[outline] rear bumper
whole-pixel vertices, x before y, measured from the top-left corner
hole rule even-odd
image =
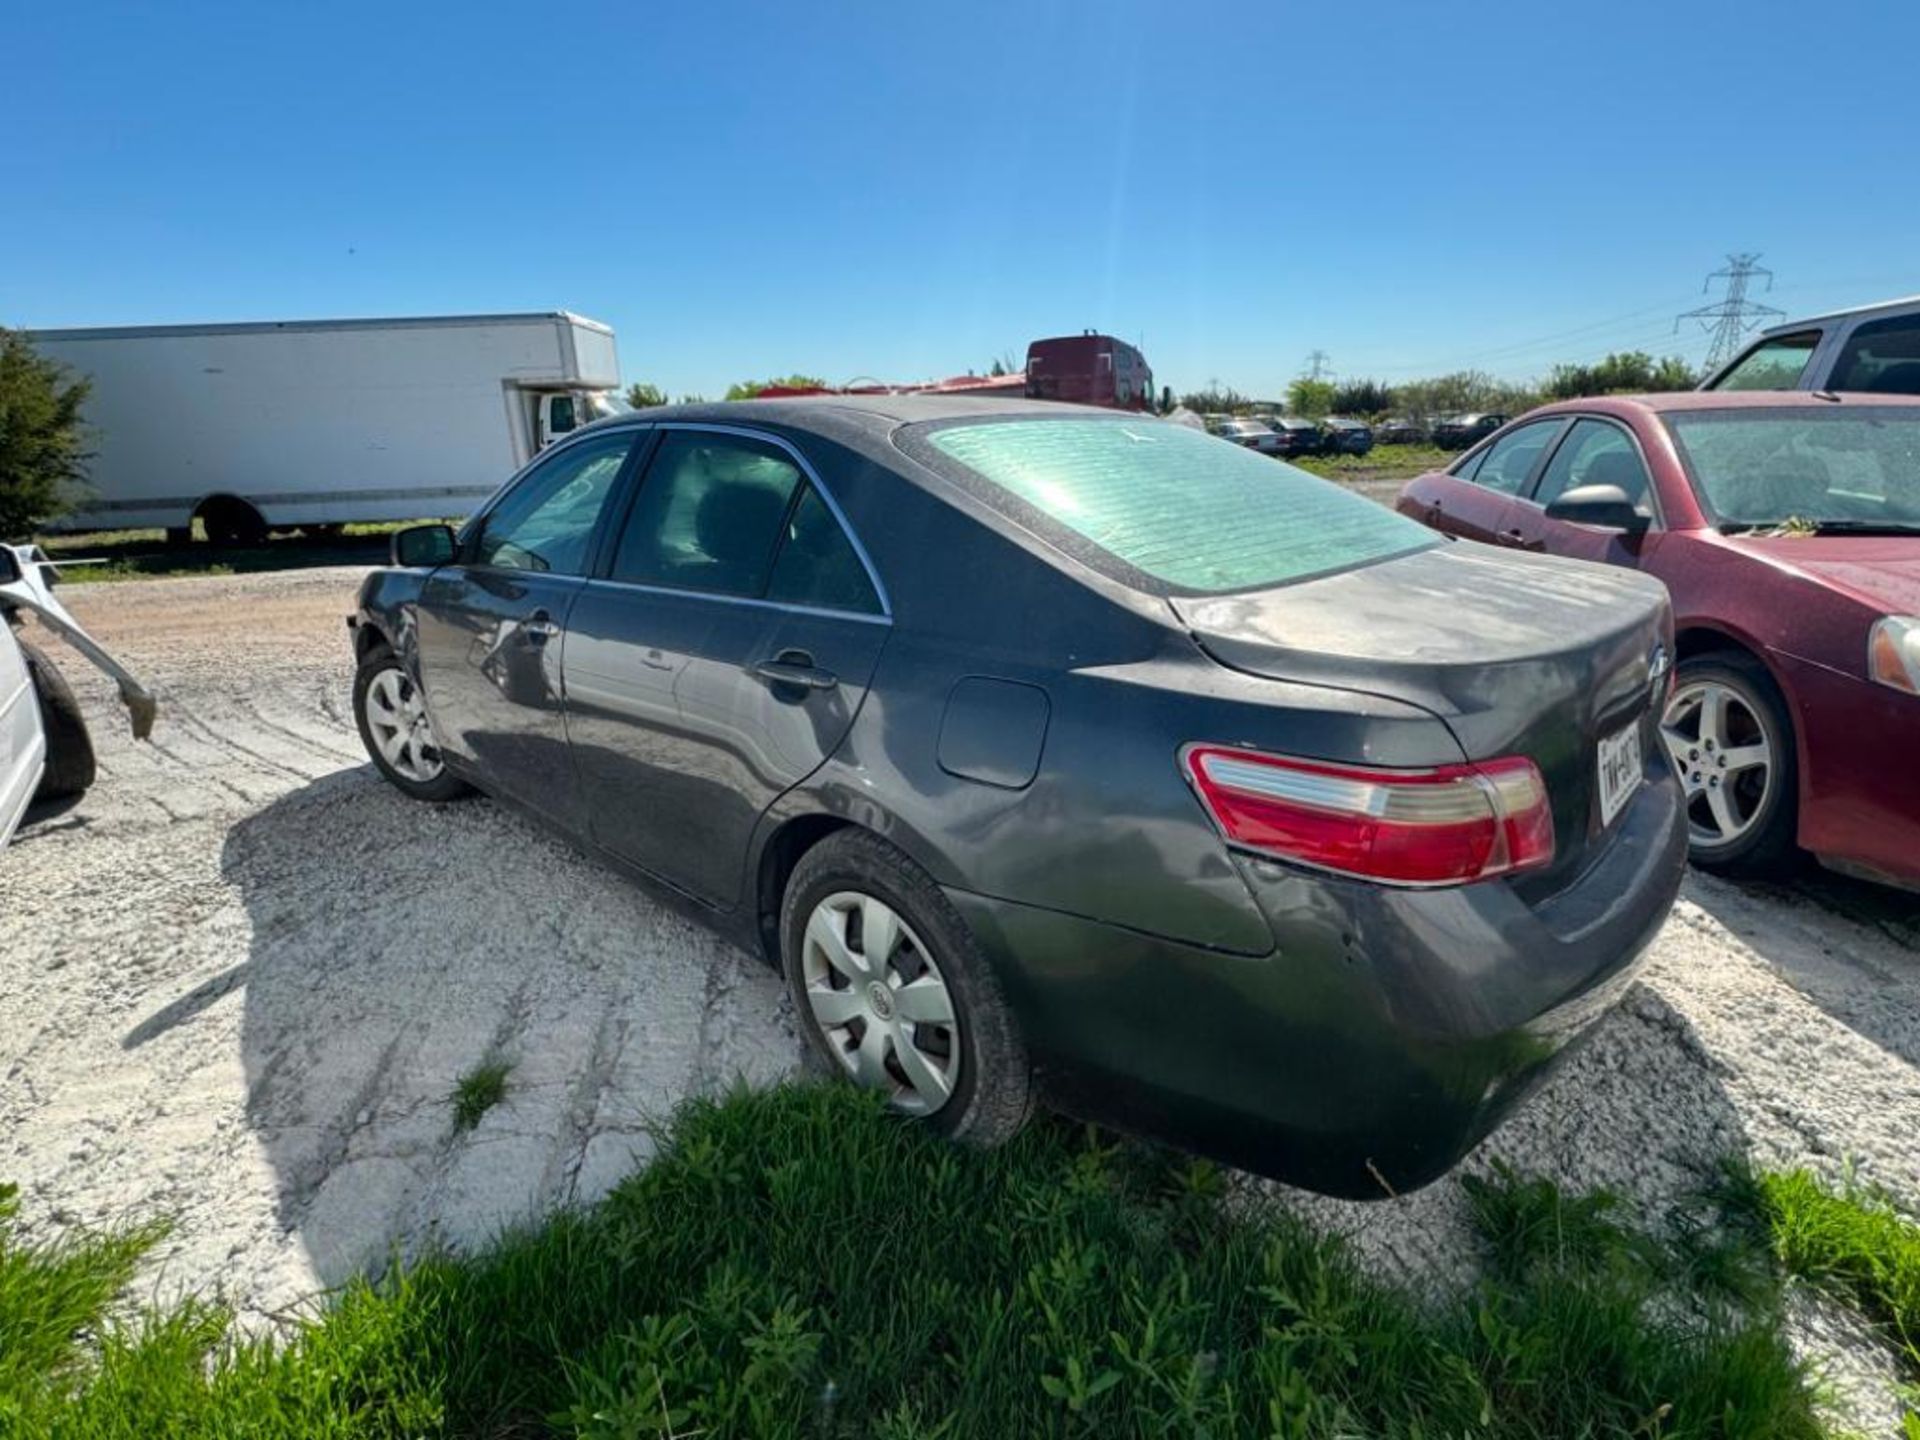
[[[1849,870],[1911,886],[1920,885],[1920,767],[1911,762],[1920,735],[1920,698],[1779,653],[1774,657],[1793,696],[1800,743],[1800,807],[1798,839],[1802,847]]]
[[[1529,908],[1505,882],[1430,891],[1383,889],[1241,857],[1235,861],[1277,938],[1277,949],[1262,957],[1231,956],[1055,912],[949,891],[990,956],[1022,1021],[1044,1094],[1062,1109],[1325,1193],[1375,1199],[1417,1188],[1442,1175],[1543,1079],[1555,1061],[1619,999],[1671,907],[1685,866],[1686,834],[1678,787],[1663,768],[1641,790],[1596,863],[1554,898]]]

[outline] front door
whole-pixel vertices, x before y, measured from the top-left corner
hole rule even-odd
[[[594,557],[599,522],[637,435],[625,429],[564,446],[528,472],[466,532],[457,561],[435,571],[424,586],[417,613],[417,644],[420,679],[437,740],[456,768],[468,770],[489,788],[577,827],[583,819],[566,745],[561,667],[566,621]]]
[[[604,578],[588,581],[572,610],[565,664],[570,740],[598,844],[706,902],[729,909],[740,900],[748,844],[757,819],[780,794],[815,770],[841,741],[861,703],[889,625],[880,589],[835,512],[794,452],[771,438],[720,429],[667,429],[637,490]]]
[[[1544,510],[1568,489],[1592,485],[1617,486],[1652,522],[1654,501],[1651,480],[1637,445],[1625,427],[1609,420],[1583,416],[1572,424],[1530,492],[1514,500],[1505,522],[1512,539],[1524,547],[1594,561],[1640,568],[1658,538],[1653,531],[1631,534],[1549,518]]]

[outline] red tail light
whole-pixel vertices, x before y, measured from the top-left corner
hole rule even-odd
[[[1554,854],[1552,815],[1545,785],[1538,768],[1524,756],[1416,770],[1337,765],[1207,745],[1189,745],[1181,756],[1189,779],[1221,832],[1231,844],[1315,867],[1386,883],[1430,886],[1456,884],[1547,865]]]

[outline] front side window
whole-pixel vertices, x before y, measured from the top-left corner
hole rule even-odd
[[[570,432],[578,426],[574,398],[570,395],[556,395],[549,398],[549,429],[551,434],[558,435]]]
[[[1920,394],[1920,315],[1906,315],[1860,324],[1845,341],[1834,366],[1829,388],[1833,390],[1891,394]]]
[[[1824,405],[1804,408],[1672,412],[1664,416],[1695,490],[1711,515],[1726,529],[1798,527],[1920,533],[1920,407]]]
[[[763,593],[794,495],[804,478],[794,459],[776,446],[744,437],[697,431],[669,431],[658,448],[620,538],[610,578],[752,598]]]
[[[1524,425],[1495,441],[1485,453],[1485,457],[1472,477],[1476,483],[1504,494],[1517,494],[1524,486],[1545,447],[1558,432],[1561,420],[1555,419]]]
[[[1092,566],[1140,589],[1212,594],[1269,587],[1411,553],[1438,543],[1430,530],[1342,487],[1181,425],[1147,419],[1043,419],[939,423],[906,427],[898,439],[903,449],[1008,518]]]
[[[1552,457],[1532,498],[1538,505],[1547,506],[1567,490],[1592,485],[1610,485],[1619,488],[1637,509],[1649,505],[1650,480],[1638,451],[1630,436],[1616,425],[1584,417],[1575,422]]]
[[[555,454],[524,477],[485,517],[474,544],[472,563],[491,567],[567,575],[583,575],[589,562],[595,529],[633,441],[631,432],[586,439]]]
[[[1763,340],[1741,357],[1729,371],[1712,386],[1718,390],[1780,390],[1797,388],[1801,377],[1821,337],[1821,332],[1815,330]]]

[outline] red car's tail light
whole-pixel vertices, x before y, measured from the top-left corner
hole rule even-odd
[[[1534,762],[1522,757],[1414,770],[1339,765],[1209,745],[1190,745],[1181,755],[1188,777],[1214,821],[1230,844],[1371,881],[1409,885],[1457,884],[1546,865],[1554,854],[1552,814],[1544,781]]]

